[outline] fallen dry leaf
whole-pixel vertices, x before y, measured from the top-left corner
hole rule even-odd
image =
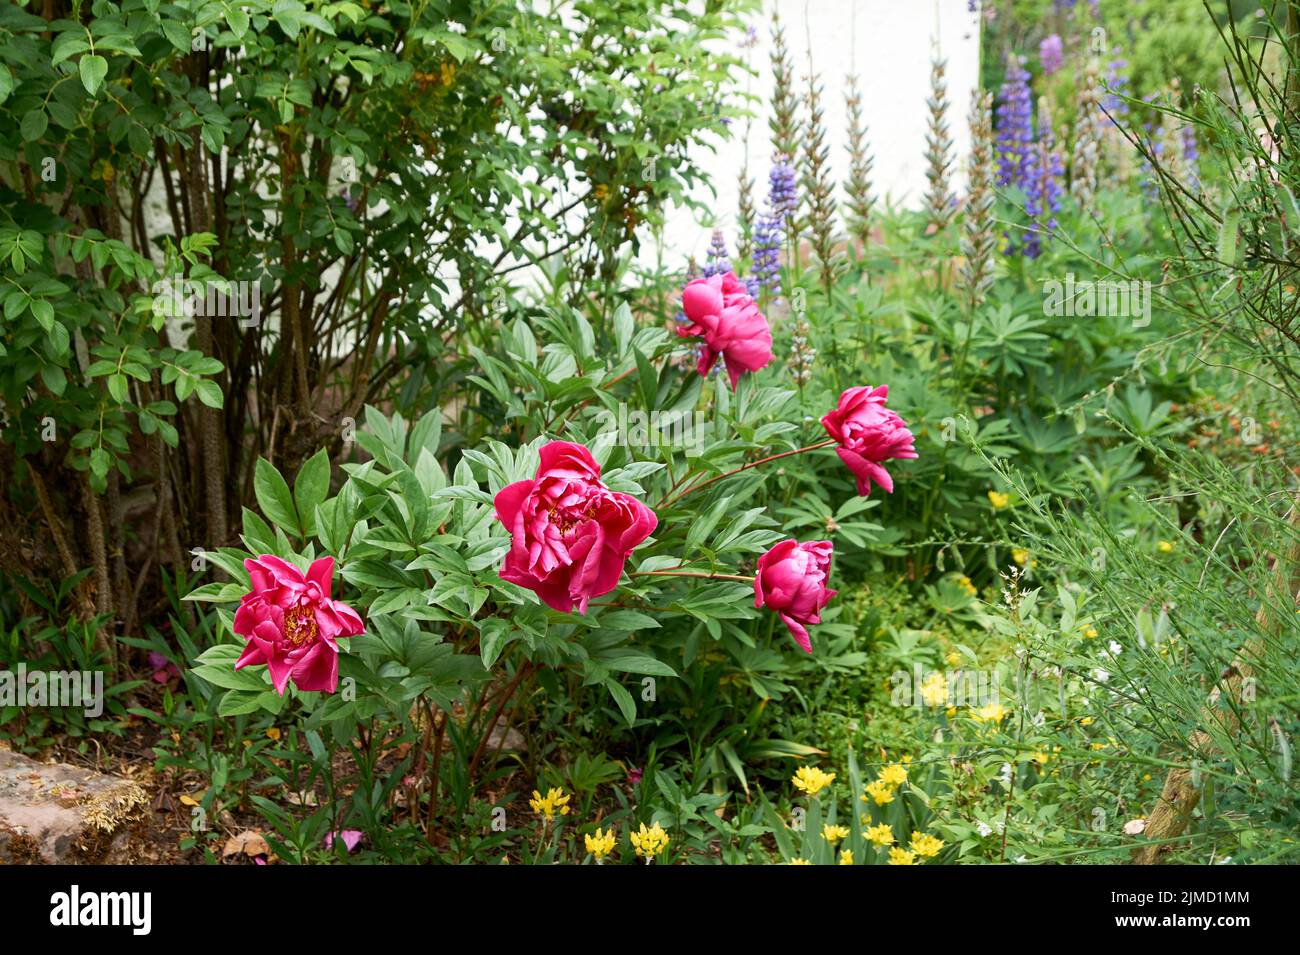
[[[271,849],[259,831],[249,830],[228,839],[222,851],[223,858],[228,858],[241,853],[250,857],[270,855]]]

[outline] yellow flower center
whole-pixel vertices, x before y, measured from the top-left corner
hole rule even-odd
[[[304,605],[288,611],[285,616],[284,638],[295,649],[313,642],[319,636],[319,629],[314,617],[313,609]]]

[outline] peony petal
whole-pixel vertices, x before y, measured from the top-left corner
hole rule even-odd
[[[267,662],[272,681],[277,693],[282,696],[292,675],[294,667],[292,663],[282,657],[269,659]]]
[[[337,689],[338,679],[338,654],[324,642],[318,642],[312,646],[292,668],[292,679],[299,690],[332,693]]]
[[[530,480],[513,482],[500,490],[494,498],[495,513],[498,520],[509,530],[513,533],[521,509],[525,500],[534,487],[535,482]]]
[[[721,281],[715,284],[707,280],[697,279],[687,284],[682,294],[683,311],[691,322],[699,322],[702,317],[720,314],[724,306],[724,300]]]
[[[331,595],[332,580],[335,564],[334,558],[330,556],[324,556],[314,561],[310,566],[306,575],[308,581],[316,583],[320,590],[322,598],[329,599]]]
[[[812,647],[810,637],[806,629],[799,621],[784,613],[780,615],[782,620],[786,625],[796,643],[807,653],[812,654]]]

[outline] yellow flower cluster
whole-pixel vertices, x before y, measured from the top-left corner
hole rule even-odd
[[[839,858],[838,865],[854,865],[854,860],[852,851],[847,849],[842,851]]]
[[[893,801],[897,790],[907,781],[908,775],[906,764],[911,761],[911,757],[903,757],[901,761],[888,764],[882,768],[877,775],[877,779],[865,786],[865,794],[860,798],[864,802],[874,801],[877,806],[885,805]]]
[[[598,861],[602,860],[613,851],[615,844],[615,833],[612,826],[607,831],[597,827],[594,833],[584,835],[585,849]]]
[[[811,797],[816,795],[823,789],[830,785],[837,776],[833,773],[827,773],[816,767],[808,766],[800,766],[791,781],[793,786]]]
[[[915,853],[911,851],[897,847],[889,849],[888,865],[900,865],[909,866],[915,864]]]
[[[558,788],[550,788],[544,798],[538,791],[534,790],[532,799],[528,800],[532,810],[549,822],[557,815],[566,815],[570,812],[569,802],[571,797]]]
[[[823,826],[822,833],[824,839],[829,843],[833,844],[847,838],[851,831],[845,826],[827,824]]]
[[[959,575],[955,581],[959,588],[966,592],[970,596],[977,596],[977,590],[967,575]]]
[[[920,689],[920,693],[923,704],[928,707],[936,707],[944,703],[948,696],[947,681],[943,673],[935,671],[923,680]]]
[[[998,724],[1008,715],[1009,710],[999,702],[995,701],[971,711],[971,717],[977,721]]]
[[[987,493],[990,502],[994,508],[999,510],[1007,507],[1010,502],[1010,498],[1009,494],[1004,493],[993,490],[989,490]]]
[[[648,829],[643,822],[640,826],[638,832],[631,833],[629,837],[637,856],[652,860],[666,848],[670,839],[659,823],[656,822]]]
[[[891,845],[896,841],[891,828],[887,823],[882,823],[877,825],[868,827],[865,831],[864,834],[867,839],[878,847],[886,847]]]
[[[865,785],[865,795],[861,796],[862,801],[867,802],[874,800],[875,804],[879,806],[885,805],[893,801],[895,794],[894,788],[883,782],[877,780]]]
[[[888,764],[879,772],[878,777],[879,781],[896,787],[900,786],[908,780],[908,773],[906,767],[901,763],[896,762]]]
[[[932,858],[940,852],[944,845],[944,841],[932,835],[914,831],[911,836],[910,845],[911,850],[915,855],[927,858]]]

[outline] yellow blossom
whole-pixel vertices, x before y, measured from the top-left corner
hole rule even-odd
[[[846,838],[850,833],[849,829],[844,826],[827,824],[823,826],[822,833],[824,839],[829,843],[833,844]]]
[[[936,856],[944,846],[944,841],[932,835],[913,831],[910,841],[911,850],[919,856],[930,858]]]
[[[890,846],[896,841],[891,828],[888,824],[883,823],[867,828],[864,833],[865,837],[871,842],[878,846],[883,847]]]
[[[982,722],[999,723],[1007,716],[1009,711],[999,702],[995,701],[972,711],[971,716],[978,721]]]
[[[1164,539],[1157,541],[1157,548],[1160,553],[1171,553],[1174,549],[1174,544]]]
[[[597,828],[594,833],[584,835],[585,848],[595,859],[599,861],[612,852],[615,846],[615,834],[612,826],[608,831]]]
[[[839,858],[838,865],[854,865],[854,860],[852,851],[847,849],[842,851]]]
[[[892,763],[885,766],[878,774],[878,779],[882,782],[890,786],[897,787],[906,782],[908,777],[907,770],[901,763]]]
[[[1086,639],[1092,639],[1097,637],[1098,633],[1097,629],[1092,626],[1088,626],[1083,629],[1082,635]]]
[[[816,767],[808,766],[800,766],[791,781],[794,787],[804,792],[809,796],[814,796],[829,785],[835,778],[835,773],[827,773]]]
[[[977,590],[967,575],[961,575],[956,578],[956,585],[970,596],[976,596]]]
[[[911,851],[897,847],[890,849],[889,854],[888,865],[894,865],[909,866],[915,864],[915,853]]]
[[[1081,726],[1089,726],[1094,722],[1094,718],[1090,716],[1086,716],[1081,718],[1079,722]]]
[[[649,829],[641,822],[638,832],[632,832],[629,837],[638,857],[645,857],[648,861],[653,859],[665,849],[670,839],[659,823],[655,822]]]
[[[1017,565],[1025,566],[1029,563],[1030,557],[1028,550],[1021,548],[1013,548],[1012,553],[1013,560]]]
[[[945,661],[949,667],[956,667],[960,665],[963,659],[961,654],[955,650],[950,650],[945,657]]]
[[[1004,493],[993,490],[988,490],[988,498],[990,502],[995,509],[1002,509],[1007,507],[1010,502],[1010,498],[1009,494]]]
[[[863,801],[867,801],[868,796],[875,801],[876,805],[886,805],[894,800],[895,788],[877,779],[865,786],[866,795],[861,797]]]
[[[812,864],[809,860],[801,858],[796,859],[792,860],[787,864],[797,866],[808,866]]]
[[[550,788],[544,798],[536,789],[529,804],[533,811],[549,822],[557,815],[567,815],[569,811],[569,802],[571,797],[558,788]]]
[[[920,694],[923,704],[928,707],[936,707],[944,704],[948,696],[948,683],[944,674],[936,670],[924,679],[920,688]]]

